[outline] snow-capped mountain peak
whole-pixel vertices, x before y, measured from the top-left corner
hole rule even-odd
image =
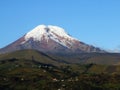
[[[46,40],[48,42],[49,39],[51,39],[60,44],[64,46],[70,48],[68,46],[68,42],[70,44],[71,43],[72,45],[71,41],[76,39],[74,38],[73,38],[67,34],[63,28],[57,26],[47,25],[49,26],[42,25],[40,25],[38,26],[29,32],[25,35],[25,40],[26,41],[22,42],[22,44],[29,40],[31,38],[33,38],[34,41],[39,41]]]
[[[80,53],[85,52],[89,53],[94,52],[103,52],[105,51],[98,48],[84,43],[72,37],[68,34],[67,34],[63,28],[57,26],[47,25],[49,26],[44,25],[40,25],[36,27],[19,39],[11,44],[5,47],[0,50],[0,53],[12,52],[17,50],[32,49],[44,52],[45,53]]]
[[[57,26],[47,25],[49,26],[42,25],[40,25],[36,27],[32,30],[26,34],[25,39],[28,40],[30,38],[34,38],[32,39],[40,41],[43,35],[45,36],[46,35],[49,37],[53,35],[53,34],[57,36],[57,35],[61,37],[72,39],[75,39],[71,37],[63,30],[65,29],[62,28]]]

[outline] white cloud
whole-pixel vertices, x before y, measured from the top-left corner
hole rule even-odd
[[[115,48],[113,49],[109,49],[106,51],[113,53],[120,53],[120,45]]]

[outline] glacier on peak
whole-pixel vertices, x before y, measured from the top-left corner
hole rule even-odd
[[[59,37],[64,38],[66,38],[72,40],[76,38],[73,38],[67,34],[63,28],[57,26],[47,25],[49,26],[44,25],[40,25],[36,27],[25,35],[25,41],[30,40],[28,39],[33,38],[33,40],[37,41],[41,41],[43,36],[45,37],[43,38],[49,39],[50,38],[54,38],[55,39]]]
[[[34,41],[40,41],[45,40],[48,44],[49,39],[50,39],[60,44],[65,47],[69,48],[73,43],[74,39],[75,41],[78,40],[68,35],[63,28],[57,26],[47,25],[49,26],[44,25],[40,25],[34,28],[34,29],[29,32],[24,36],[25,40],[26,41],[24,41],[20,44],[23,44],[32,38]]]

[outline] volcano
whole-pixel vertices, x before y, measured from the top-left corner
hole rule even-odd
[[[21,50],[29,49],[36,50],[46,53],[60,54],[63,53],[61,54],[74,53],[94,53],[92,52],[99,53],[104,53],[105,51],[100,49],[100,48],[92,46],[93,45],[89,45],[71,36],[67,33],[65,31],[63,28],[57,26],[47,25],[49,26],[44,25],[40,25],[34,28],[34,29],[27,33],[23,36],[14,42],[5,47],[1,49],[0,48],[0,53],[7,53],[16,51]]]

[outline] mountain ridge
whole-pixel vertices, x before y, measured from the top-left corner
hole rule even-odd
[[[37,61],[41,63],[55,65],[53,66],[58,66],[66,64],[84,64],[82,65],[86,64],[89,64],[94,63],[92,64],[108,65],[120,65],[120,53],[88,53],[72,54],[73,53],[67,54],[48,54],[41,52],[37,50],[31,50],[33,49],[29,50],[27,49],[25,50],[20,50],[13,52],[2,54],[0,54],[0,61],[3,60],[12,59],[16,58],[14,59],[18,59],[22,60],[20,59],[31,60],[29,61],[33,60]]]

